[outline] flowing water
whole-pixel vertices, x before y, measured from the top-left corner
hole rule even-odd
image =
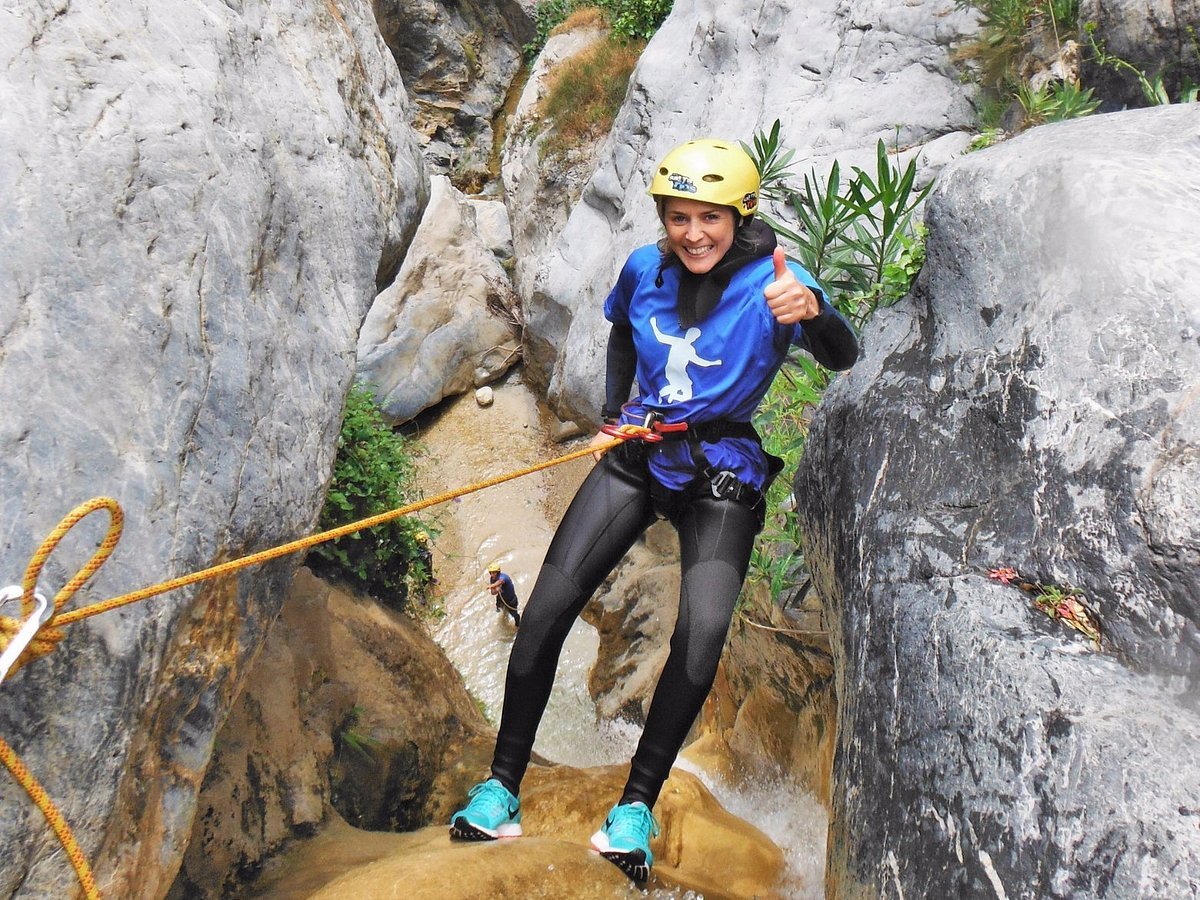
[[[434,567],[445,615],[433,633],[492,722],[499,723],[506,665],[515,630],[508,614],[496,611],[494,598],[487,589],[487,565],[495,560],[512,578],[522,607],[528,597],[555,526],[574,491],[592,465],[589,457],[500,484],[434,508]],[[451,402],[422,425],[417,437],[425,452],[417,464],[426,496],[508,473],[581,447],[587,438],[556,445],[548,441],[549,419],[517,373],[495,388],[493,405],[481,408],[470,395]],[[598,639],[593,628],[579,619],[566,642],[553,692],[535,744],[535,752],[562,764],[585,766],[626,763],[634,752],[639,729],[621,724],[598,725],[586,684],[597,653]],[[814,900],[821,899],[825,849],[825,812],[810,794],[785,781],[733,791],[709,774],[681,761],[681,765],[701,778],[725,808],[761,829],[784,851],[788,865],[783,896]]]
[[[451,501],[435,521],[434,565],[445,616],[433,633],[492,722],[498,724],[502,707],[504,674],[515,630],[511,617],[495,608],[495,599],[488,590],[488,564],[497,561],[513,580],[521,606],[527,600],[557,521],[576,486],[592,466],[588,458],[516,479]],[[420,439],[428,454],[418,461],[426,495],[504,474],[583,446],[587,438],[565,445],[550,445],[546,438],[546,421],[532,393],[515,376],[494,389],[494,403],[482,409],[470,395],[453,402],[421,430]],[[594,628],[579,619],[564,645],[555,684],[535,745],[535,752],[566,765],[595,765],[622,762],[631,757],[636,734],[625,728],[598,728],[587,686],[588,673],[596,656],[598,641]]]

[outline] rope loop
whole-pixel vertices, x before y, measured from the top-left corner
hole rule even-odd
[[[64,635],[62,629],[56,626],[59,611],[105,562],[112,553],[121,537],[124,519],[123,511],[117,501],[108,497],[96,497],[79,505],[64,517],[43,541],[30,559],[21,584],[21,618],[0,616],[0,651],[5,651],[20,634],[27,644],[6,673],[0,674],[0,680],[30,661],[46,655],[56,648]],[[41,572],[46,562],[65,535],[80,521],[88,515],[102,509],[108,510],[110,521],[106,535],[92,556],[56,595],[50,610],[42,610],[45,603],[36,590]],[[33,617],[40,619],[38,627],[32,631],[28,627]]]

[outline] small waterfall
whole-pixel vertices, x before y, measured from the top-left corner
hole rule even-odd
[[[827,813],[813,794],[794,782],[781,777],[735,788],[715,776],[681,758],[674,765],[692,773],[700,779],[726,810],[752,824],[770,838],[783,851],[786,867],[781,891],[791,900],[823,900],[826,840],[828,820]]]

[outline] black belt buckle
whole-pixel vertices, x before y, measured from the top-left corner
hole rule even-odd
[[[720,500],[737,498],[742,484],[733,471],[729,470],[721,470],[712,477],[710,481],[713,498]]]

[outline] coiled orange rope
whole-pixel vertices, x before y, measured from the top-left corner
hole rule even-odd
[[[33,554],[22,582],[22,619],[0,615],[0,653],[5,649],[35,608],[35,587],[46,560],[71,528],[90,513],[106,508],[111,516],[108,532],[91,558],[54,597],[54,613],[39,629],[13,665],[10,672],[52,651],[63,637],[61,626],[157,595],[294,553],[483,489],[592,454],[605,452],[633,437],[632,433],[596,446],[590,446],[556,458],[441,494],[339,527],[64,613],[59,610],[101,566],[114,550],[122,534],[124,515],[116,500],[99,496],[78,506],[61,521]],[[65,850],[88,900],[100,898],[90,867],[69,826],[48,795],[10,747],[0,737],[0,759],[40,809]]]

